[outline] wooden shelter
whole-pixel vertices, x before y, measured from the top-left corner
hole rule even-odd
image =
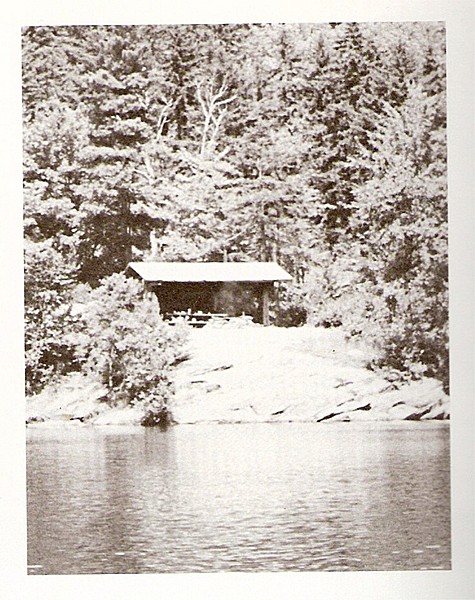
[[[292,277],[275,262],[193,262],[133,262],[128,265],[134,275],[142,279],[147,289],[157,296],[161,313],[166,317],[174,315],[185,314],[199,318],[197,322],[203,324],[206,319],[216,315],[227,316],[238,316],[242,314],[250,314],[265,325],[269,325],[269,298],[276,282],[291,281]]]

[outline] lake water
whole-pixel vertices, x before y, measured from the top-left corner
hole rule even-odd
[[[180,425],[163,432],[157,429],[34,426],[27,429],[28,507],[28,573],[35,574],[126,573],[241,571],[394,570],[450,569],[450,501],[449,428],[447,422],[403,423],[298,423],[223,425]]]

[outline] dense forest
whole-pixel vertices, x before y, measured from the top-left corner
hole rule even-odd
[[[39,390],[56,374],[83,368],[96,369],[113,385],[133,396],[142,393],[138,380],[147,381],[148,387],[169,385],[159,372],[178,358],[175,349],[183,333],[162,323],[148,329],[132,322],[130,314],[139,311],[141,323],[151,323],[153,310],[140,296],[138,286],[123,275],[129,261],[149,259],[153,239],[161,261],[228,261],[276,260],[295,277],[271,307],[275,325],[342,327],[348,335],[369,342],[378,352],[368,367],[387,369],[407,378],[436,377],[448,387],[448,292],[445,33],[442,23],[334,23],[330,24],[27,27],[23,31],[23,69],[26,383],[29,394]],[[80,316],[72,309],[79,301],[91,308]]]

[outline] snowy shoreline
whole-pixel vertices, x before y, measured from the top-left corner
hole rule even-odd
[[[174,374],[175,393],[168,406],[172,422],[178,424],[189,423],[310,422],[359,421],[445,420],[450,417],[449,399],[437,380],[427,378],[402,384],[389,381],[381,375],[366,368],[369,352],[368,348],[346,341],[340,330],[308,327],[290,328],[247,326],[240,327],[208,327],[191,330],[188,352],[188,359],[176,367]],[[59,424],[129,425],[140,424],[144,413],[140,406],[109,406],[100,400],[105,392],[103,387],[79,374],[67,376],[58,386],[26,400],[26,424],[40,423]]]

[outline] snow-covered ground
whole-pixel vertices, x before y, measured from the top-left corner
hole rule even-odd
[[[449,418],[449,401],[438,381],[426,379],[397,387],[379,375],[365,368],[371,354],[368,348],[347,342],[340,330],[307,327],[283,328],[250,325],[240,320],[225,325],[211,324],[201,329],[191,329],[188,351],[189,358],[175,369],[175,395],[169,406],[173,420],[178,423],[215,422],[365,420],[435,419]],[[106,390],[77,375],[68,376],[58,388],[51,388],[27,401],[27,421],[93,423],[98,425],[139,423],[142,416],[140,408],[121,407],[111,408],[99,400]]]

